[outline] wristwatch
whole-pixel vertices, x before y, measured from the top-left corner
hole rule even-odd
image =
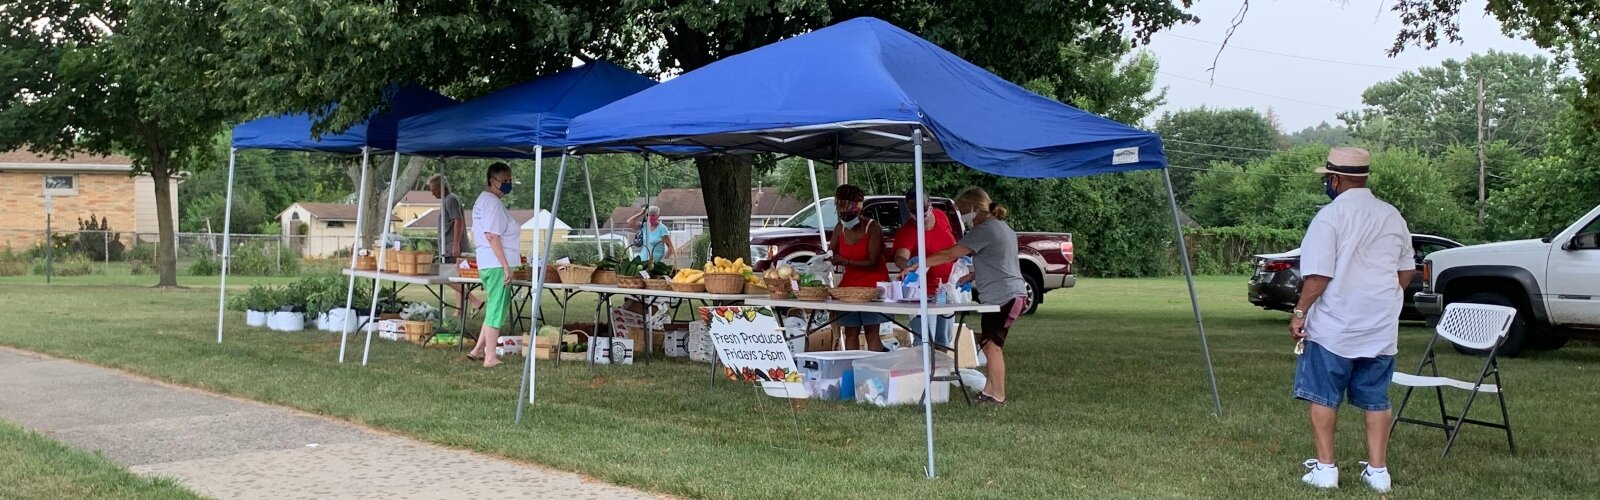
[[[1296,319],[1306,319],[1306,311],[1299,309],[1294,309],[1293,312],[1293,317]]]

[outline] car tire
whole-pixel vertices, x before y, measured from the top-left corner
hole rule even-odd
[[[1523,307],[1511,298],[1496,292],[1480,292],[1468,296],[1456,302],[1504,306],[1517,309],[1517,313],[1513,320],[1506,338],[1499,348],[1499,355],[1506,357],[1516,357],[1520,355],[1525,347],[1529,347],[1529,328],[1525,319],[1528,315],[1527,308]],[[1458,353],[1476,356],[1484,356],[1488,355],[1488,350],[1466,348],[1452,343]]]
[[[1044,290],[1042,284],[1042,278],[1035,273],[1031,272],[1024,272],[1024,279],[1030,303],[1024,314],[1030,315],[1035,313],[1044,300]]]

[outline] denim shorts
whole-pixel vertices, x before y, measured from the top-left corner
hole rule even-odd
[[[1394,370],[1394,357],[1386,355],[1369,358],[1343,358],[1327,350],[1315,342],[1307,341],[1303,353],[1298,356],[1294,386],[1294,398],[1337,409],[1347,394],[1350,404],[1367,411],[1382,411],[1390,409],[1389,388]]]
[[[888,321],[888,317],[880,313],[849,312],[841,315],[836,325],[843,327],[853,327],[874,326]]]

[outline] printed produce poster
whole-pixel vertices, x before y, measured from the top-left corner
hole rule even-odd
[[[724,373],[730,380],[742,380],[772,388],[776,385],[799,387],[801,380],[790,347],[770,308],[743,307],[732,306],[728,307],[703,307],[699,309],[701,317],[710,327],[709,332],[719,358],[724,366]]]

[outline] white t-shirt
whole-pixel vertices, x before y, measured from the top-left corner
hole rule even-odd
[[[479,269],[507,267],[504,263],[499,262],[488,242],[485,233],[494,233],[500,236],[502,249],[506,258],[512,261],[508,267],[513,267],[520,264],[520,237],[521,227],[510,214],[499,197],[483,191],[474,202],[471,223],[476,257]]]
[[[1400,315],[1404,289],[1398,281],[1398,271],[1415,270],[1414,252],[1407,224],[1396,208],[1376,198],[1367,188],[1347,190],[1318,212],[1308,229],[1301,248],[1301,271],[1304,276],[1318,275],[1331,278],[1327,289],[1307,313],[1306,328],[1310,339],[1338,356],[1354,359],[1396,354]]]

